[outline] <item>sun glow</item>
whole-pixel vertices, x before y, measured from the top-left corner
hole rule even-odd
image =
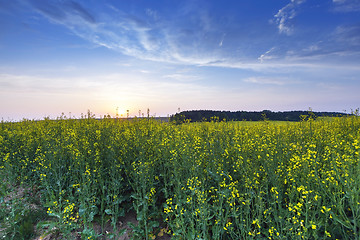
[[[116,109],[115,116],[118,117],[126,117],[127,115],[127,110],[117,107]]]

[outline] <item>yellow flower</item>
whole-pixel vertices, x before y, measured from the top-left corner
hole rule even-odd
[[[226,227],[229,227],[232,223],[233,222],[228,222],[226,225]]]

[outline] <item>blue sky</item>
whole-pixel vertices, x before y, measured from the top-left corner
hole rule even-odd
[[[248,110],[255,111],[267,109],[274,111],[299,110],[330,111],[350,111],[360,107],[360,0],[251,0],[246,1],[230,0],[219,1],[211,0],[126,0],[122,1],[108,0],[100,1],[86,0],[0,0],[0,117],[6,120],[17,120],[23,118],[40,119],[46,116],[54,118],[63,113],[78,116],[89,109],[98,116],[105,114],[115,115],[117,107],[120,115],[128,109],[133,116],[149,108],[152,115],[163,116],[176,113],[178,109]]]

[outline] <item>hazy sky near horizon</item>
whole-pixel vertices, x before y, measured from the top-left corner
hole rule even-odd
[[[63,113],[78,116],[89,109],[98,116],[106,114],[115,115],[117,107],[122,115],[128,109],[133,116],[150,108],[150,114],[166,116],[179,110],[207,109],[218,110],[244,110],[257,111],[266,109],[274,111],[306,110],[310,107],[315,111],[349,111],[360,107],[360,0],[250,0],[246,1],[230,0],[219,1],[211,0],[124,0],[120,1],[110,0],[99,1],[95,0],[0,0],[0,118],[7,120],[17,120],[22,118],[39,119],[48,116],[54,118]]]

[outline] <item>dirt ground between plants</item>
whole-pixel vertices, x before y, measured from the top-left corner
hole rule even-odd
[[[126,232],[122,235],[114,239],[119,240],[128,240],[132,239],[131,236],[132,229],[131,228],[128,224],[129,222],[136,225],[137,224],[136,215],[134,212],[130,212],[125,216],[120,218],[119,221],[117,228],[117,233],[118,233],[124,229],[126,229]],[[36,237],[35,240],[52,240],[65,239],[57,233],[53,233],[55,234],[49,234],[45,236],[44,235]],[[113,233],[113,228],[110,223],[106,223],[103,231],[106,235],[106,233]],[[163,236],[156,236],[155,240],[169,240],[171,239],[170,235],[166,234],[161,235]],[[93,228],[97,234],[101,234],[101,228],[100,224],[96,223],[94,223]],[[81,238],[80,234],[74,232],[72,236],[72,239],[76,240],[80,240]],[[105,240],[110,239],[105,236],[98,237],[98,239]],[[38,232],[39,236],[40,235],[44,233]]]
[[[4,197],[4,203],[16,199],[20,199],[26,207],[32,210],[36,210],[44,208],[38,204],[26,202],[27,197],[31,196],[31,197],[40,199],[40,193],[36,187],[29,188],[22,186],[8,186],[8,189],[13,189],[16,191],[13,191]],[[121,232],[124,229],[126,229],[125,233],[120,236],[115,238],[117,240],[128,240],[132,239],[131,236],[132,230],[128,223],[137,224],[136,215],[134,211],[129,211],[124,217],[120,217],[119,221],[117,225],[117,233]],[[56,227],[50,231],[47,229],[38,229],[37,226],[38,222],[33,222],[33,227],[35,236],[32,240],[51,240],[66,239],[57,231]],[[100,240],[105,240],[110,239],[105,235],[108,233],[113,233],[113,228],[110,223],[106,223],[104,227],[103,232],[100,224],[95,222],[93,225],[93,228],[98,235],[102,232],[106,234],[97,238]],[[160,236],[156,236],[155,240],[167,240],[171,239],[170,235],[165,233]],[[75,230],[70,238],[76,240],[81,240],[80,234],[76,231]],[[6,229],[1,228],[0,227],[0,232]]]

